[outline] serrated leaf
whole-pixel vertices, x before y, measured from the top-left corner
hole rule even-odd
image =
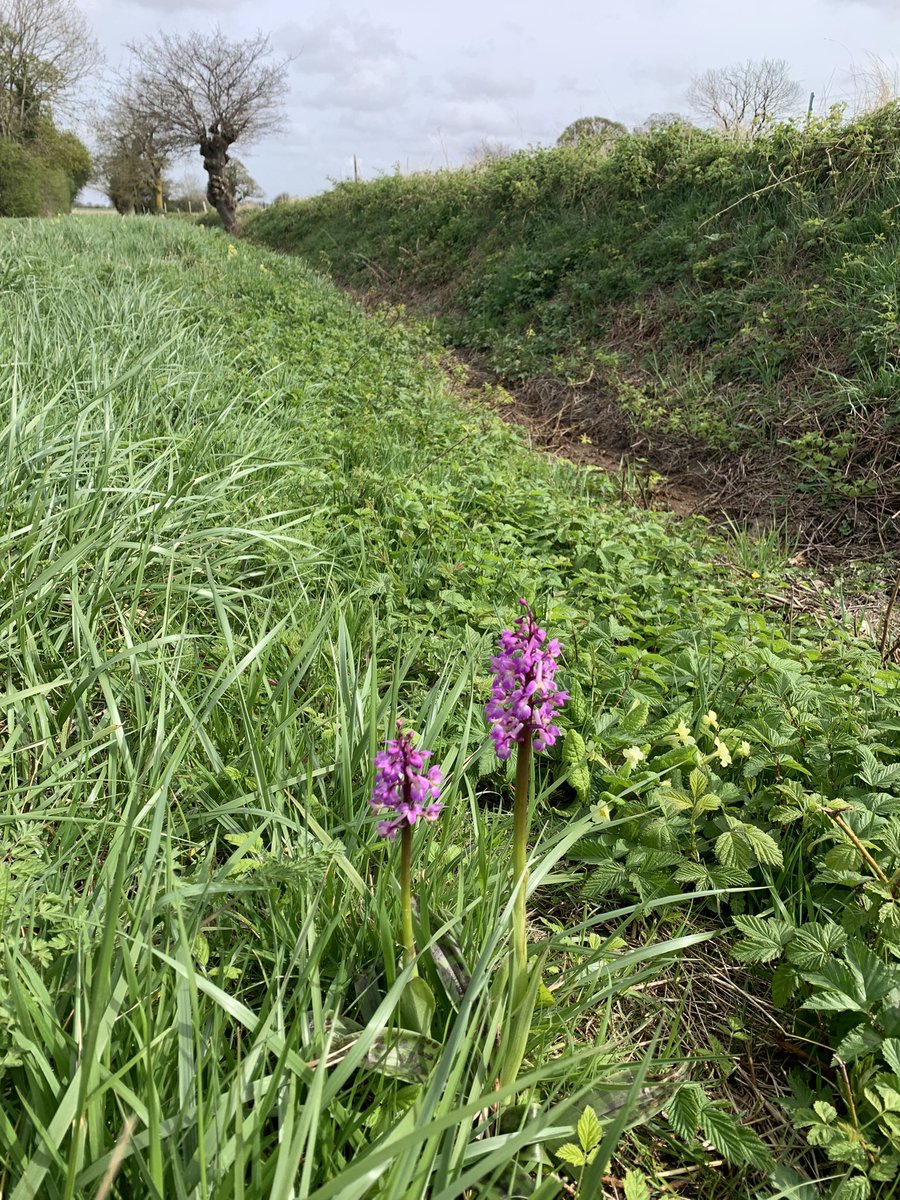
[[[714,845],[714,850],[717,860],[726,867],[743,871],[753,863],[753,856],[748,841],[741,833],[740,829],[729,829],[717,838]]]
[[[787,922],[776,918],[764,918],[753,916],[736,916],[734,920],[735,926],[746,936],[735,945],[732,952],[735,958],[746,963],[767,962],[779,957],[795,935],[794,927]]]
[[[586,1156],[580,1148],[572,1143],[567,1143],[555,1151],[556,1157],[573,1167],[580,1168],[586,1164]]]
[[[863,1175],[854,1175],[840,1182],[831,1195],[831,1200],[868,1200],[871,1192],[868,1180]]]
[[[797,987],[798,977],[794,969],[785,961],[777,965],[772,976],[772,1001],[776,1008],[784,1009]]]
[[[645,700],[635,701],[627,713],[620,721],[618,727],[618,733],[633,734],[641,730],[647,722],[649,711],[649,703]]]
[[[834,952],[838,951],[846,944],[847,938],[846,932],[834,923],[806,923],[797,930],[787,949],[786,956],[797,968],[804,971],[817,970],[824,966]]]
[[[651,1194],[645,1177],[642,1172],[630,1168],[624,1175],[624,1188],[625,1200],[651,1200]]]
[[[709,1101],[699,1084],[688,1083],[681,1086],[673,1096],[667,1111],[669,1121],[675,1131],[686,1141],[691,1141],[698,1126],[701,1108]]]
[[[591,780],[588,766],[585,741],[577,730],[570,728],[566,733],[563,743],[561,760],[568,782],[575,792],[580,803],[586,804],[589,800]]]
[[[870,1025],[861,1024],[850,1031],[838,1044],[834,1051],[834,1060],[849,1064],[861,1057],[873,1054],[882,1046],[882,1036]]]
[[[762,865],[779,867],[783,865],[783,856],[777,841],[768,833],[751,823],[742,823],[741,830],[748,841],[751,849],[757,861]]]
[[[900,1076],[900,1038],[894,1037],[884,1039],[881,1049],[884,1058],[890,1068],[896,1075]]]
[[[580,1146],[586,1154],[596,1147],[602,1139],[603,1129],[594,1109],[588,1105],[584,1110],[579,1119],[576,1130]]]
[[[765,1146],[755,1133],[747,1127],[740,1124],[727,1112],[713,1104],[707,1104],[700,1109],[699,1126],[707,1140],[731,1163],[737,1165],[746,1164],[765,1171],[771,1164],[771,1157]]]

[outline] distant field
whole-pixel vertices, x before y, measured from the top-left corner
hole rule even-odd
[[[487,407],[457,399],[417,328],[368,316],[300,262],[183,222],[78,220],[0,224],[0,394],[4,395],[0,612],[6,655],[0,825],[0,1194],[10,1197],[466,1197],[575,1195],[582,1169],[565,1150],[587,1105],[599,1115],[606,1195],[646,1196],[733,1197],[890,1196],[898,1158],[895,1128],[900,842],[900,671],[881,662],[878,629],[860,637],[837,604],[794,605],[789,568],[775,542],[719,541],[704,523],[630,507],[622,481],[535,453]],[[529,932],[545,981],[526,1047],[520,1105],[496,1109],[497,994],[508,929],[511,775],[491,752],[482,715],[496,640],[526,596],[564,647],[565,744],[537,761]],[[393,848],[377,837],[369,805],[372,757],[403,715],[444,767],[443,815],[414,841],[422,972],[437,1000],[425,1034],[401,1016]]]

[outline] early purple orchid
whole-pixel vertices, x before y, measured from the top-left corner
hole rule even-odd
[[[370,802],[374,811],[392,810],[396,815],[378,823],[378,834],[393,840],[401,826],[413,827],[418,820],[435,821],[443,807],[438,800],[443,779],[441,769],[435,765],[423,773],[424,761],[431,756],[431,751],[414,748],[412,732],[404,730],[402,722],[397,721],[397,738],[388,741],[385,748],[375,756],[375,780]]]
[[[525,613],[515,621],[516,630],[503,630],[499,639],[499,654],[490,661],[494,675],[491,698],[485,706],[485,716],[491,724],[490,734],[499,758],[507,760],[514,745],[530,741],[536,751],[541,752],[551,747],[561,732],[551,721],[568,698],[567,693],[558,690],[552,685],[561,648],[557,639],[547,640],[546,631],[538,627],[534,612],[523,598]]]

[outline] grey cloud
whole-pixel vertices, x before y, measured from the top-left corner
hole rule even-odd
[[[473,70],[448,73],[446,77],[446,87],[452,97],[471,100],[492,99],[499,100],[533,97],[535,87],[533,79],[523,75],[496,76],[489,73]]]
[[[277,37],[278,43],[295,56],[295,66],[301,75],[316,74],[339,78],[351,72],[361,65],[374,65],[400,62],[404,56],[400,48],[395,31],[391,26],[374,22],[364,16],[352,17],[345,13],[337,13],[305,26],[292,25],[282,28]]]
[[[442,131],[464,134],[475,134],[486,137],[505,137],[517,131],[518,122],[515,117],[501,105],[489,100],[474,100],[472,101],[451,101],[439,108],[433,115],[432,124]]]
[[[129,0],[133,6],[163,13],[191,12],[191,10],[213,14],[236,9],[240,6],[243,0]]]

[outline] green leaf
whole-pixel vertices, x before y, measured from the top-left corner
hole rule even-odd
[[[641,730],[647,722],[649,711],[649,704],[646,700],[636,701],[632,705],[628,712],[619,722],[617,732],[628,734],[633,734]]]
[[[592,1106],[586,1106],[578,1122],[576,1130],[580,1145],[586,1153],[595,1148],[601,1140],[603,1133],[602,1126]]]
[[[565,735],[562,750],[562,765],[569,783],[575,792],[580,803],[587,804],[590,794],[590,771],[587,764],[585,740],[577,730],[570,728]]]
[[[808,971],[821,969],[832,955],[846,945],[847,935],[839,926],[833,923],[817,923],[811,922],[803,925],[797,930],[787,949],[786,955],[789,961],[801,970]]]
[[[667,1113],[670,1124],[684,1141],[691,1141],[698,1126],[701,1108],[709,1102],[702,1088],[697,1083],[688,1083],[681,1086],[674,1095],[668,1107]]]
[[[646,1178],[643,1173],[634,1169],[627,1169],[624,1178],[624,1188],[625,1200],[651,1200],[651,1193]]]
[[[701,1107],[699,1122],[700,1129],[711,1144],[730,1162],[736,1165],[746,1164],[765,1171],[771,1164],[771,1157],[768,1150],[756,1134],[747,1127],[740,1124],[728,1113],[716,1105],[708,1103]]]
[[[881,1049],[884,1058],[890,1068],[896,1075],[900,1076],[900,1038],[894,1037],[884,1039]]]
[[[414,977],[407,982],[401,995],[399,1006],[401,1018],[406,1029],[426,1036],[430,1035],[432,1021],[435,1009],[435,999],[429,984],[422,977]]]
[[[745,936],[732,950],[733,956],[739,961],[747,963],[767,962],[779,957],[795,935],[795,929],[787,922],[774,918],[764,918],[753,916],[736,916],[733,923]]]
[[[567,1143],[554,1152],[557,1158],[576,1168],[580,1168],[586,1165],[586,1157],[583,1151],[577,1146],[571,1143]]]
[[[861,1057],[873,1054],[882,1046],[882,1036],[870,1025],[861,1024],[850,1031],[838,1044],[834,1052],[834,1060],[849,1064]]]

